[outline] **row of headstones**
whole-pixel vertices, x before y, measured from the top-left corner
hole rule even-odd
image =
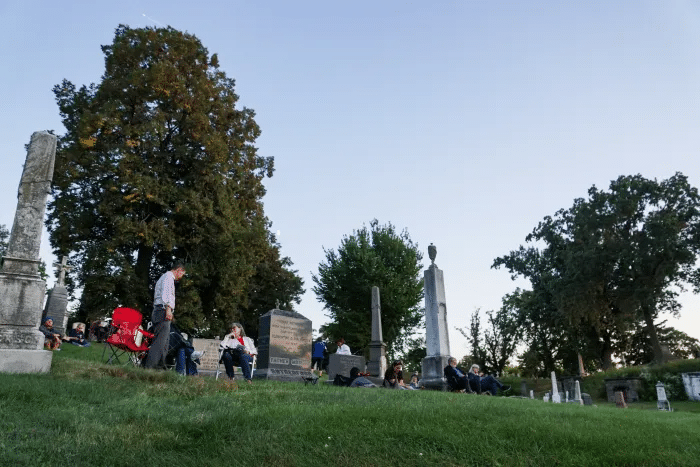
[[[569,400],[569,391],[560,392],[555,372],[551,372],[552,391],[546,393],[543,397],[544,402],[563,403],[574,403],[582,405],[593,405],[590,395],[585,393],[581,393],[580,388],[580,384],[578,380],[574,380],[574,391],[573,398]],[[657,399],[657,409],[664,411],[672,411],[666,393],[664,384],[660,381],[656,383]],[[614,400],[617,407],[626,408],[625,393],[622,391],[614,391]],[[530,390],[530,398],[534,400],[534,391]]]

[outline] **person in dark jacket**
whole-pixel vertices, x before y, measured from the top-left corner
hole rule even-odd
[[[193,376],[198,374],[196,362],[200,355],[195,352],[194,348],[190,342],[186,340],[175,324],[171,322],[169,338],[169,348],[168,357],[175,359],[175,370],[180,374],[185,374]]]
[[[509,390],[511,386],[502,384],[501,382],[491,375],[480,377],[479,371],[480,367],[476,364],[473,364],[470,369],[469,376],[468,374],[470,385],[476,392],[481,393],[487,392],[491,395],[497,395],[500,390],[505,392]]]
[[[85,339],[85,323],[78,323],[76,327],[70,330],[69,335],[71,344],[84,347],[88,347],[91,345],[90,342]]]
[[[470,385],[469,375],[462,369],[457,366],[457,359],[451,356],[448,360],[448,364],[444,369],[444,374],[449,386],[454,390],[470,393],[474,392]]]

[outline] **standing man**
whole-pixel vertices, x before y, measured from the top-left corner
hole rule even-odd
[[[323,376],[324,365],[324,361],[327,351],[327,346],[325,342],[323,342],[322,336],[319,336],[313,344],[312,347],[312,363],[311,368],[317,367],[319,373],[319,377]]]
[[[175,307],[175,281],[179,281],[185,274],[185,265],[181,262],[177,261],[173,265],[171,269],[162,275],[156,283],[154,295],[154,307],[151,321],[153,322],[155,338],[149,349],[148,356],[145,364],[146,368],[152,368],[165,367],[165,358],[168,352],[170,329],[170,323],[173,318],[173,314]]]

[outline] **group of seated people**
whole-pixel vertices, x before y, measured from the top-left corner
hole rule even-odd
[[[51,316],[47,316],[39,327],[39,331],[45,336],[44,346],[46,349],[60,351],[61,342],[69,342],[74,345],[84,347],[89,347],[90,343],[85,337],[85,323],[76,323],[69,332],[68,336],[64,336],[55,329],[53,325],[53,319]]]
[[[447,365],[444,370],[444,375],[448,384],[453,390],[470,393],[493,395],[497,395],[499,391],[508,391],[511,387],[503,384],[494,377],[489,375],[484,377],[481,373],[479,365],[473,364],[468,373],[457,366],[457,359],[453,357],[449,357]]]

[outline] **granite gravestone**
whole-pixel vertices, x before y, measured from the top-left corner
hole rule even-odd
[[[372,306],[371,310],[372,316],[371,340],[369,345],[370,353],[369,361],[367,365],[367,370],[372,377],[383,377],[387,368],[386,351],[386,347],[383,341],[381,320],[380,292],[378,287],[373,286],[371,290]]]
[[[425,305],[426,339],[427,355],[422,362],[422,377],[421,382],[425,388],[447,390],[448,387],[444,377],[444,369],[448,364],[450,350],[446,311],[446,304],[443,271],[438,268],[434,261],[436,256],[436,247],[431,244],[428,249],[431,264],[424,274]]]
[[[217,339],[213,339],[193,338],[192,342],[193,346],[196,351],[205,351],[204,355],[200,359],[200,363],[197,369],[201,372],[210,373],[215,373],[218,367],[219,353],[219,348],[222,340]],[[223,371],[223,364],[221,368]]]
[[[53,326],[56,331],[63,335],[67,335],[67,331],[66,327],[68,319],[67,307],[68,299],[67,289],[65,286],[65,272],[72,268],[67,265],[67,257],[64,256],[61,263],[53,263],[59,269],[59,276],[57,282],[49,294],[42,318],[43,322],[47,316],[53,317]]]
[[[665,388],[664,384],[659,380],[656,385],[657,397],[657,409],[664,411],[672,411],[671,407],[666,395]]]
[[[335,353],[329,356],[328,375],[328,382],[332,382],[337,374],[347,377],[350,377],[350,372],[353,367],[357,367],[362,374],[366,371],[366,364],[365,357],[361,355],[343,355]],[[378,377],[372,377],[371,380],[376,384],[381,384],[383,380],[383,375],[381,375],[382,380],[378,382],[375,378],[380,378]]]
[[[681,375],[685,390],[688,396],[689,400],[700,401],[700,372],[691,372],[687,373],[682,373]]]
[[[558,390],[556,375],[554,371],[551,372],[552,388],[552,397],[551,399],[553,403],[561,403],[561,396]]]
[[[51,371],[52,352],[43,350],[44,336],[38,329],[42,315],[43,300],[46,286],[38,272],[40,247],[44,213],[53,175],[56,144],[56,137],[46,132],[37,132],[32,135],[18,191],[17,207],[6,256],[2,259],[2,269],[0,273],[0,372],[19,373],[36,373]]]
[[[276,308],[260,317],[257,368],[253,378],[280,380],[280,381],[300,381],[304,378],[312,378],[311,365],[311,349],[308,343],[312,341],[312,322],[301,314]]]

